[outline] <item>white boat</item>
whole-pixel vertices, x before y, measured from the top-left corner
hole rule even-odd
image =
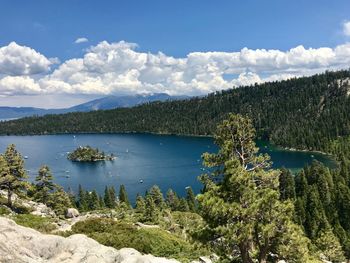
[[[143,180],[141,179],[140,178],[139,183],[143,183]]]
[[[24,156],[24,159],[28,159],[28,156]]]

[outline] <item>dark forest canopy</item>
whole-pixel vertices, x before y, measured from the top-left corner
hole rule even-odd
[[[267,139],[273,143],[287,147],[328,151],[328,142],[334,139],[350,134],[350,106],[349,93],[350,87],[347,80],[350,76],[350,70],[344,70],[335,72],[327,72],[309,77],[305,77],[275,82],[271,82],[213,93],[203,97],[198,97],[179,101],[155,102],[142,105],[136,107],[84,113],[72,113],[57,115],[49,115],[42,117],[32,117],[0,123],[0,134],[7,135],[23,135],[69,133],[104,133],[127,132],[149,132],[163,134],[204,135],[212,135],[216,125],[226,117],[229,112],[242,114],[252,118],[259,138]]]

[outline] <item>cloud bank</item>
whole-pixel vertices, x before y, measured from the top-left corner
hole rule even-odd
[[[31,48],[19,45],[13,42],[6,46],[0,48],[0,96],[43,94],[98,94],[103,95],[165,92],[174,95],[199,95],[243,85],[272,81],[313,74],[327,70],[349,68],[350,62],[350,43],[343,44],[335,47],[305,48],[301,45],[286,51],[258,49],[254,50],[246,48],[236,52],[193,52],[182,58],[177,58],[161,53],[147,53],[138,51],[137,44],[123,41],[112,43],[104,41],[87,49],[83,57],[70,59],[58,65],[54,70],[49,70],[53,63],[57,63],[57,60],[47,58]]]

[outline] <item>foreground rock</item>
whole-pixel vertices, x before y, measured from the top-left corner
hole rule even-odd
[[[104,246],[84,235],[73,235],[67,238],[53,235],[46,235],[32,229],[20,226],[10,219],[0,217],[0,262],[6,262],[10,263],[14,262],[33,263],[47,262],[54,263],[58,262],[67,263],[76,263],[80,262],[89,263],[167,263],[175,263],[179,261],[155,257],[151,255],[143,255],[134,249],[126,248],[119,250],[109,247]]]

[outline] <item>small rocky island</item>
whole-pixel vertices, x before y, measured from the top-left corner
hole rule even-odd
[[[67,158],[72,161],[79,162],[86,162],[107,161],[111,161],[115,159],[115,157],[113,154],[107,155],[102,151],[102,153],[99,149],[90,147],[91,146],[79,146],[76,150],[68,154]]]

